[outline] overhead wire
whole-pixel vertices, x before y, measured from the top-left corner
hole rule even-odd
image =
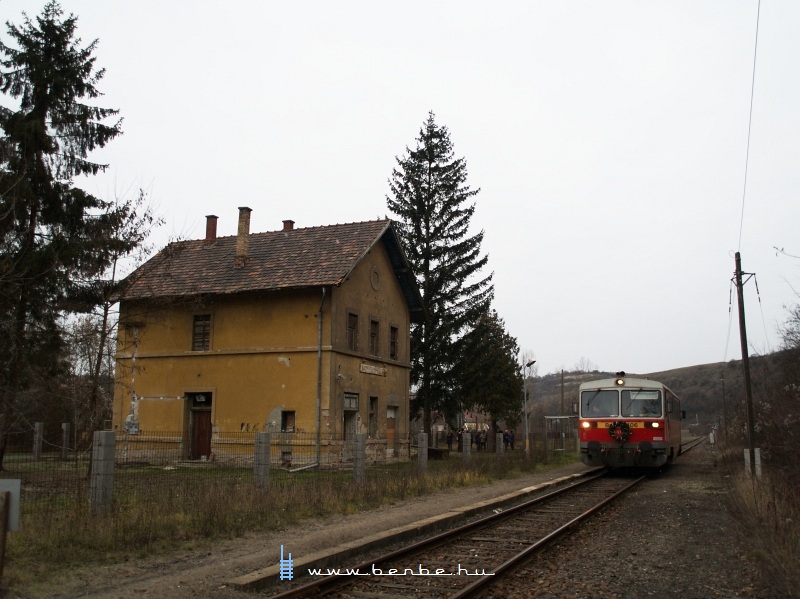
[[[740,218],[740,228],[737,251],[741,251],[741,246],[743,231],[743,227],[747,181],[749,162],[749,157],[751,134],[752,118],[754,98],[754,90],[756,70],[757,49],[760,18],[760,7],[761,1],[758,0],[757,9],[756,28],[754,46],[754,53],[751,83],[751,87],[747,137],[745,167]]]
[[[754,273],[753,278],[756,289],[759,306],[764,334],[764,338],[766,346],[767,353],[772,353],[772,349],[769,341],[769,337],[767,333],[766,323],[763,306],[761,299],[756,276]]]
[[[760,10],[761,0],[758,0],[757,5],[756,28],[755,32],[752,73],[751,78],[750,103],[749,107],[747,137],[744,176],[742,195],[740,218],[740,228],[737,249],[738,253],[741,249],[746,199],[747,182],[749,167],[749,158],[752,124],[757,56],[758,41],[760,21]],[[733,281],[732,279],[729,295],[729,320],[727,338],[724,358],[726,361],[729,347],[732,321],[732,297]],[[762,309],[762,322],[763,320],[763,307]],[[759,304],[761,303],[759,294]]]
[[[729,310],[728,329],[724,355],[723,358],[723,362],[727,361],[730,339],[731,335],[732,321],[732,311],[733,283],[732,279],[729,286]]]

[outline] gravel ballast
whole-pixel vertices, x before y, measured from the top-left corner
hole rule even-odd
[[[755,560],[757,555],[746,532],[728,508],[726,480],[716,467],[712,448],[707,443],[684,454],[674,465],[606,508],[600,515],[579,528],[512,576],[509,581],[486,597],[587,598],[637,598],[641,597],[670,598],[752,598],[775,599],[787,597],[777,581],[770,581]]]

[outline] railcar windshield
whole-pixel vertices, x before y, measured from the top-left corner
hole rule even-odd
[[[659,390],[650,389],[622,390],[621,400],[622,410],[622,417],[646,417],[653,418],[662,416],[662,407],[661,394]]]
[[[605,390],[599,388],[594,390],[586,390],[581,393],[581,416],[585,418],[594,418],[615,417],[619,415],[619,394],[617,390],[613,389]]]

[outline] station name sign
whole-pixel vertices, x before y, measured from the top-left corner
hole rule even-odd
[[[378,366],[362,363],[360,366],[360,372],[362,373],[375,375],[380,376],[387,376],[387,368],[384,366]]]

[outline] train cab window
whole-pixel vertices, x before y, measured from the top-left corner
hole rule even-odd
[[[638,390],[622,390],[622,417],[644,417],[653,418],[662,416],[661,403],[661,396],[658,390]]]
[[[616,389],[597,389],[591,390],[583,391],[581,395],[581,416],[585,418],[596,418],[615,417],[619,415],[619,395]]]

